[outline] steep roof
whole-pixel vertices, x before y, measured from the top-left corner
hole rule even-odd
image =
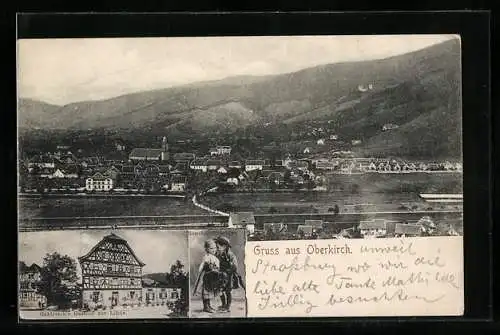
[[[207,161],[204,159],[198,158],[193,161],[192,161],[190,165],[193,166],[205,166],[207,165]]]
[[[298,233],[302,231],[303,232],[305,233],[303,234],[312,234],[313,230],[313,228],[312,226],[300,225],[297,227],[297,231]]]
[[[97,180],[111,179],[115,179],[116,178],[116,174],[106,171],[104,172],[97,172],[91,176],[92,179]]]
[[[161,281],[157,281],[143,276],[142,281],[142,287],[145,288],[158,288],[165,289],[169,288],[174,289],[182,289],[182,287],[178,285],[171,284]]]
[[[71,165],[66,165],[63,167],[58,169],[63,173],[66,174],[75,174],[79,172],[79,167],[73,164],[69,164]]]
[[[212,166],[217,166],[221,165],[221,161],[219,160],[208,160],[206,163],[207,165]]]
[[[415,235],[420,235],[422,231],[422,226],[418,224],[402,224],[398,223],[395,227],[395,232],[396,234]]]
[[[264,223],[264,231],[275,230],[273,231],[278,231],[278,232],[283,230],[285,225],[282,223]]]
[[[256,224],[255,223],[255,218],[253,213],[251,212],[232,212],[234,213],[230,213],[230,218],[233,224],[238,225]]]
[[[245,160],[245,165],[265,165],[265,161],[263,160],[247,160],[246,162]]]
[[[271,180],[284,180],[284,172],[274,171],[268,175],[268,179]]]
[[[54,163],[55,161],[56,160],[52,157],[45,155],[35,155],[28,160],[28,162],[33,163]]]
[[[167,165],[159,165],[158,168],[159,168],[159,172],[164,173],[166,173],[170,171],[170,167]]]
[[[189,165],[185,162],[178,162],[174,167],[175,170],[179,170],[182,171],[187,170],[188,166]]]
[[[129,156],[130,157],[136,157],[151,158],[155,158],[159,156],[163,151],[163,149],[143,148],[134,148],[131,152]]]
[[[360,230],[365,229],[385,229],[387,228],[386,221],[383,219],[373,219],[375,220],[367,221],[360,221],[359,228]]]
[[[308,162],[306,161],[299,160],[297,161],[292,161],[288,163],[288,167],[291,168],[297,167],[298,168],[307,168],[308,166]]]
[[[317,169],[318,168],[323,167],[333,167],[337,165],[334,162],[330,161],[320,161],[316,162],[316,164]]]
[[[174,160],[190,160],[195,159],[195,155],[194,153],[182,152],[180,153],[175,153],[173,157],[174,157]]]
[[[20,262],[19,268],[19,272],[22,273],[30,273],[39,272],[41,271],[41,267],[35,263],[34,263],[29,266],[25,266],[27,265],[23,262]]]
[[[305,220],[305,225],[307,226],[311,226],[315,228],[322,228],[323,226],[323,221],[321,220]]]
[[[267,178],[273,173],[275,172],[272,170],[262,170],[261,173],[262,176],[266,178]]]
[[[95,245],[88,253],[78,258],[80,262],[85,260],[90,256],[102,245],[107,241],[111,241],[116,243],[123,244],[138,263],[141,267],[145,265],[136,255],[126,240],[113,233],[110,234],[105,236],[104,236],[102,240]]]
[[[134,171],[134,166],[132,165],[123,165],[121,170],[123,174],[124,173],[133,173]]]
[[[182,175],[178,175],[174,174],[175,175],[172,175],[171,179],[171,183],[186,183],[186,177]]]

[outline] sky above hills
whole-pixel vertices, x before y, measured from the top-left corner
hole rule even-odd
[[[385,58],[418,50],[457,37],[453,35],[372,35],[366,36],[226,37],[170,38],[57,39],[18,40],[18,96],[26,98],[32,98],[59,105],[80,101],[105,99],[128,93],[169,87],[242,75],[267,75],[291,72],[322,64]]]

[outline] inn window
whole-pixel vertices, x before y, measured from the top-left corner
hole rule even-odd
[[[100,292],[93,292],[92,300],[96,303],[100,301],[99,300]]]

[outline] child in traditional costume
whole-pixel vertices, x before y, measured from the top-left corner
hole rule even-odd
[[[231,248],[230,241],[224,237],[219,237],[215,239],[217,246],[217,256],[219,260],[221,276],[221,296],[220,296],[222,305],[218,309],[222,312],[229,312],[230,310],[232,299],[232,288],[239,288],[238,264],[236,256],[230,249]]]
[[[206,252],[199,267],[199,274],[195,284],[194,295],[196,295],[199,282],[202,279],[202,289],[203,311],[209,313],[214,313],[215,311],[211,306],[211,298],[219,294],[221,287],[220,283],[221,279],[220,264],[218,257],[216,256],[217,248],[216,244],[214,240],[207,240],[204,245],[205,251]]]

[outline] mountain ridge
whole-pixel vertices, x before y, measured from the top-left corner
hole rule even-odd
[[[420,50],[379,60],[325,64],[289,73],[263,76],[240,76],[149,91],[132,93],[104,100],[70,103],[59,108],[44,103],[38,109],[33,101],[20,102],[20,127],[28,128],[85,130],[92,129],[111,129],[122,132],[139,131],[161,133],[162,129],[173,134],[189,134],[193,132],[231,131],[268,122],[294,124],[317,119],[329,119],[339,132],[348,134],[349,138],[362,137],[367,146],[362,149],[377,151],[383,141],[390,141],[388,133],[382,133],[380,129],[384,123],[398,123],[401,127],[391,132],[398,141],[406,142],[404,152],[419,151],[417,141],[405,140],[403,131],[409,132],[411,137],[429,138],[430,143],[445,150],[457,151],[456,147],[461,135],[461,122],[447,122],[441,113],[453,120],[460,120],[460,40],[450,40]],[[440,127],[449,131],[448,138],[429,133],[429,129]],[[373,89],[360,93],[359,85],[373,84]],[[47,120],[42,116],[51,116],[55,120]]]

